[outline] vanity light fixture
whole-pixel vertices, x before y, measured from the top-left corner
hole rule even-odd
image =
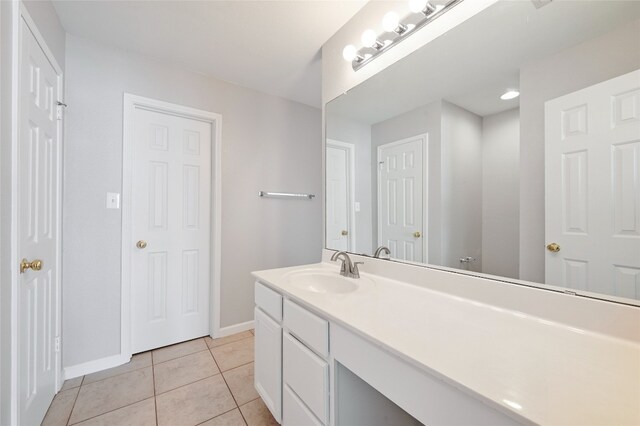
[[[509,90],[502,95],[501,94],[500,99],[505,100],[509,100],[517,98],[520,94],[520,92],[516,90]]]
[[[371,48],[378,50],[380,50],[385,44],[378,40],[375,32],[371,29],[366,29],[363,33],[361,37],[361,41],[364,47]]]
[[[400,23],[400,19],[397,13],[393,11],[391,11],[384,15],[382,24],[383,28],[386,32],[394,32],[400,36],[408,30],[408,26]]]
[[[416,13],[421,13],[427,16],[431,14],[436,11],[436,7],[432,5],[429,1],[425,0],[410,0],[409,5],[411,12]]]
[[[360,62],[365,59],[364,58],[364,57],[358,54],[358,50],[357,49],[354,45],[347,45],[343,50],[343,57],[346,61],[351,62]]]
[[[403,24],[398,14],[394,11],[389,12],[383,17],[382,26],[386,33],[395,33],[395,36],[391,39],[380,40],[374,30],[368,29],[364,31],[361,38],[362,48],[360,49],[351,44],[347,45],[343,50],[343,57],[347,62],[351,62],[352,68],[356,71],[368,63],[382,53],[394,46],[444,13],[464,0],[435,0],[431,1],[425,0],[409,0],[409,10],[414,14],[421,15],[417,23],[416,18],[409,15]]]

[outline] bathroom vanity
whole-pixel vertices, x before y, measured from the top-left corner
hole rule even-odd
[[[284,425],[429,424],[640,424],[640,345],[638,341],[640,314],[630,308],[511,284],[499,294],[491,289],[500,285],[464,276],[352,255],[353,260],[364,261],[359,280],[339,276],[340,263],[329,262],[330,251],[325,251],[324,263],[255,272],[255,329],[256,335],[255,386],[276,419]],[[567,303],[566,298],[574,298],[573,306],[590,313],[598,310],[620,326],[617,333],[609,335],[586,315],[566,315],[558,302]]]

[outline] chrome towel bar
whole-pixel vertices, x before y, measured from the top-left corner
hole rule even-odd
[[[258,194],[260,197],[264,197],[287,198],[303,198],[311,200],[316,196],[313,194],[294,193],[274,192],[259,191]]]

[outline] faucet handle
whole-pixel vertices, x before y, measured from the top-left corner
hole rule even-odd
[[[354,278],[360,278],[358,266],[360,264],[364,264],[364,262],[355,262],[354,261],[353,266],[351,273],[351,276]]]
[[[341,259],[341,266],[340,273],[341,275],[345,275],[348,273],[347,269],[347,265],[344,259]]]

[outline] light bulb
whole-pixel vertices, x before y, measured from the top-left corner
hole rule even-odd
[[[355,46],[350,44],[350,45],[345,46],[343,50],[343,58],[348,62],[352,62],[357,56],[357,49]]]
[[[509,100],[517,98],[520,94],[519,91],[515,90],[509,90],[500,97],[503,100]]]
[[[371,29],[368,29],[363,32],[361,39],[362,43],[364,46],[369,48],[375,46],[377,41],[377,37],[375,32]]]
[[[414,13],[419,13],[423,11],[427,5],[428,1],[426,0],[410,0],[409,3],[409,9]]]
[[[382,22],[383,28],[386,32],[393,32],[398,28],[399,24],[399,18],[398,14],[392,11],[391,11],[386,14],[385,15]]]

